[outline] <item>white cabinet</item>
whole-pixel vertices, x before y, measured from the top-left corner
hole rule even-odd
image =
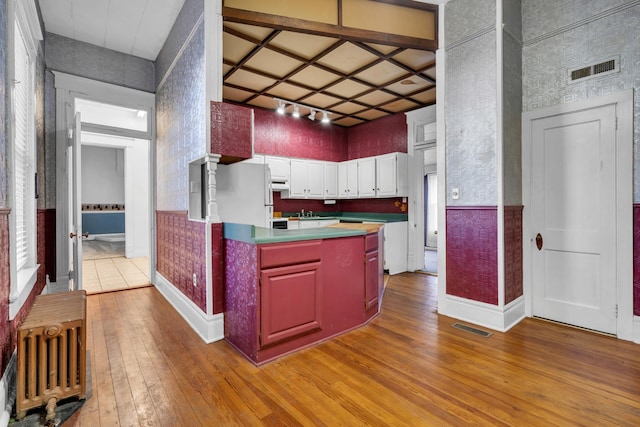
[[[358,197],[376,197],[376,157],[369,157],[365,158],[357,159],[358,167]]]
[[[338,197],[338,163],[334,162],[324,162],[324,198],[330,199]]]
[[[400,222],[388,222],[384,224],[384,269],[388,271],[390,275],[406,272],[408,269],[408,221]]]
[[[299,228],[302,229],[315,228],[326,227],[333,224],[339,223],[339,220],[335,219],[320,219],[316,220],[299,220]]]
[[[351,161],[340,162],[338,165],[338,198],[354,198],[358,197],[358,160],[349,160]]]
[[[290,179],[290,159],[285,157],[268,156],[264,156],[265,161],[269,166],[272,181],[275,182],[288,183]]]
[[[408,195],[408,187],[407,170],[408,166],[406,153],[392,153],[383,155],[358,159],[358,185],[359,197],[403,197]]]
[[[319,199],[324,198],[324,164],[320,161],[313,161],[298,159],[290,159],[290,189],[289,196],[292,198],[315,198]]]
[[[392,153],[384,155],[376,156],[376,197],[403,197],[408,196],[408,165],[406,153]]]

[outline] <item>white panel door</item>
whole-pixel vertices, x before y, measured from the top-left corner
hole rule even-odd
[[[70,187],[71,192],[70,202],[71,220],[69,236],[70,240],[70,262],[69,271],[71,272],[69,286],[69,290],[78,290],[83,289],[82,284],[82,263],[83,253],[82,242],[83,236],[88,236],[88,233],[83,234],[82,229],[82,206],[81,197],[82,193],[81,150],[81,116],[79,112],[75,114],[74,126],[71,131],[71,144],[68,148],[68,160],[70,163],[71,174]]]
[[[532,172],[532,233],[535,239],[532,254],[533,315],[608,333],[616,333],[616,213],[615,184],[616,110],[614,104],[535,120],[532,124],[533,153]]]

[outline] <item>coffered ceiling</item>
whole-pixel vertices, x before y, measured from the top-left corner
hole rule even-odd
[[[436,83],[435,63],[437,7],[409,1],[368,1],[353,0],[367,7],[381,5],[387,16],[367,17],[360,23],[351,24],[371,27],[364,30],[343,25],[349,17],[345,8],[338,13],[339,25],[326,24],[333,18],[327,17],[321,25],[315,20],[278,16],[260,11],[249,12],[228,7],[223,8],[224,25],[223,48],[224,100],[230,102],[275,110],[278,105],[277,99],[300,104],[300,115],[308,115],[310,111],[306,106],[329,112],[331,121],[340,126],[349,127],[390,115],[434,104]],[[403,13],[419,13],[425,11],[435,17],[429,37],[416,34],[423,29],[412,30]],[[384,25],[393,20],[397,11],[399,26],[406,24],[407,29],[390,29],[398,33],[404,30],[405,34],[389,34],[376,30],[375,17]],[[246,5],[252,1],[235,0],[224,3]],[[291,114],[293,107],[290,103],[286,110]]]

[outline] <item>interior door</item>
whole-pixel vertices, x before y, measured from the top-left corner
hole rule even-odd
[[[532,257],[533,315],[608,333],[616,333],[616,206],[615,191],[616,109],[615,104],[538,119],[532,123],[533,150],[532,177]]]
[[[71,140],[68,150],[68,159],[71,172],[70,181],[71,192],[70,205],[70,216],[71,220],[69,237],[70,253],[70,264],[69,269],[70,275],[69,290],[76,290],[82,289],[82,241],[83,237],[82,230],[81,179],[81,117],[79,112],[75,114],[73,128],[70,130]],[[88,237],[88,232],[83,235]]]

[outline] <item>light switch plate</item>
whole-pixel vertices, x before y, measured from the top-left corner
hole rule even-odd
[[[458,200],[460,197],[460,192],[459,188],[453,188],[452,191],[452,199],[454,200]]]

